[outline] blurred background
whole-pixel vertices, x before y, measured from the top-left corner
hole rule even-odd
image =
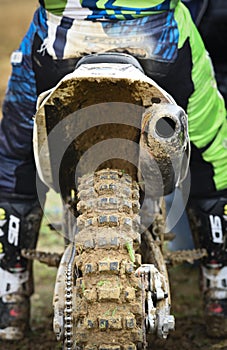
[[[22,38],[26,32],[33,15],[33,12],[36,7],[38,2],[35,0],[0,0],[0,78],[0,107],[1,107],[9,75],[11,71],[10,60],[11,53],[19,46]]]

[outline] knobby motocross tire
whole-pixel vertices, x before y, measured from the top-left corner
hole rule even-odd
[[[102,170],[92,175],[87,175],[81,178],[78,189],[78,210],[80,214],[77,221],[76,245],[76,256],[74,260],[74,269],[75,277],[72,296],[72,317],[73,321],[72,342],[72,348],[91,350],[133,350],[143,345],[144,339],[144,317],[142,307],[142,290],[139,278],[135,277],[135,270],[141,263],[141,256],[137,252],[140,245],[139,222],[139,189],[137,184],[133,182],[130,176],[116,170]]]

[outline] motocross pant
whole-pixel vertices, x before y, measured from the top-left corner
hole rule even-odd
[[[38,235],[43,213],[42,207],[36,197],[0,192],[0,276],[1,280],[0,289],[0,339],[15,340],[23,338],[25,332],[29,329],[30,309],[30,297],[34,291],[33,276],[33,268],[32,261],[25,259],[22,255],[22,249],[34,249],[36,246]]]
[[[208,334],[215,337],[226,337],[227,317],[227,224],[227,195],[214,198],[203,198],[191,199],[188,204],[188,210],[196,247],[206,247],[207,253],[207,257],[203,259],[201,266],[200,287],[204,296],[204,309]],[[225,59],[222,54],[226,47],[226,30],[227,6],[226,2],[222,0],[214,1],[192,1],[185,1],[193,16],[195,22],[212,59],[214,67],[218,88],[227,103],[227,71]]]
[[[223,97],[218,93],[211,62],[200,37],[191,19],[188,10],[180,3],[175,10],[164,13],[138,19],[99,23],[86,21],[81,21],[80,26],[86,26],[87,34],[102,33],[104,37],[110,36],[117,37],[116,43],[124,36],[130,41],[130,34],[133,28],[133,35],[139,38],[146,36],[146,40],[151,40],[149,52],[149,58],[138,58],[147,75],[155,80],[174,97],[177,103],[185,109],[188,115],[189,129],[189,134],[192,146],[191,167],[191,195],[200,198],[220,195],[226,193],[227,185],[227,129],[226,112]],[[3,106],[3,117],[0,127],[0,192],[22,195],[36,196],[36,171],[32,146],[33,118],[36,108],[37,94],[52,87],[67,73],[72,72],[79,57],[64,57],[64,50],[72,23],[71,19],[63,18],[58,22],[53,47],[57,56],[53,59],[43,45],[48,37],[47,14],[41,6],[35,13],[32,23],[19,48],[12,56],[12,74],[9,81]],[[78,52],[79,43],[74,40],[75,52]],[[97,46],[93,45],[92,52],[98,51]],[[155,29],[161,27],[160,31]]]
[[[206,198],[199,199],[197,198],[191,198],[188,204],[188,212],[193,233],[195,246],[198,248],[206,248],[207,255],[203,259],[200,265],[200,273],[199,286],[203,296],[205,321],[206,321],[207,334],[212,337],[227,337],[227,196],[218,196],[220,197]]]

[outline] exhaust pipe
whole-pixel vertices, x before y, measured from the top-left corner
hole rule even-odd
[[[187,122],[187,117],[183,109],[177,105],[165,103],[154,103],[151,107],[146,110],[142,118],[142,123],[140,141],[139,170],[140,172],[139,177],[142,185],[141,188],[152,197],[157,198],[172,192],[182,178],[182,168],[183,162],[189,142]]]

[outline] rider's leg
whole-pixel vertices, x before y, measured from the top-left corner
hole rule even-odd
[[[189,133],[192,146],[192,153],[190,166],[191,174],[191,197],[196,216],[201,223],[199,234],[199,246],[208,250],[208,258],[201,265],[205,306],[205,315],[210,317],[207,323],[209,335],[227,335],[227,276],[226,243],[227,239],[226,226],[227,180],[227,124],[224,100],[218,91],[213,72],[213,68],[200,36],[195,26],[189,24],[191,19],[188,10],[180,3],[175,12],[175,18],[179,32],[178,53],[176,60],[168,65],[160,62],[159,65],[145,60],[141,62],[147,73],[172,95],[178,104],[185,109],[188,115]],[[166,74],[162,76],[158,73],[166,70]],[[220,320],[217,326],[217,319]]]
[[[208,56],[205,51],[202,44],[199,46],[200,39],[195,30],[195,34],[191,36],[190,40],[192,56],[192,63],[197,62],[197,69],[192,69],[192,79],[195,89],[189,100],[187,107],[187,111],[189,120],[189,133],[192,145],[191,166],[191,198],[189,204],[199,226],[195,232],[196,238],[196,243],[198,247],[206,248],[209,256],[201,262],[201,284],[203,296],[205,317],[208,335],[213,336],[222,337],[227,336],[227,225],[226,219],[227,201],[227,125],[226,112],[224,100],[218,92],[213,74],[213,69]]]
[[[205,247],[208,255],[203,260],[201,264],[200,287],[203,294],[205,317],[207,327],[208,335],[216,337],[225,337],[227,334],[226,328],[227,324],[227,191],[221,193],[216,192],[216,197],[196,198],[190,199],[189,204],[188,211],[195,240],[196,247]]]
[[[31,263],[22,257],[21,250],[25,248],[35,248],[38,236],[47,188],[36,177],[36,172],[32,146],[33,122],[36,106],[37,94],[54,86],[61,77],[74,68],[75,64],[70,64],[67,60],[63,62],[53,61],[50,56],[37,52],[45,38],[46,32],[45,12],[38,8],[33,21],[17,52],[12,55],[12,71],[3,105],[3,116],[0,126],[0,282],[0,339],[19,339],[23,336],[29,322],[29,298],[33,292]],[[47,67],[45,72],[42,71],[42,66]],[[40,56],[40,63],[37,56],[34,60],[34,55]]]
[[[44,204],[46,190],[41,183],[38,191],[42,195],[41,204],[38,199],[36,185],[36,174],[32,146],[33,116],[35,112],[36,100],[36,86],[31,57],[33,40],[40,18],[38,11],[34,16],[34,20],[22,42],[21,46],[12,56],[12,74],[8,86],[3,105],[3,116],[0,126],[0,282],[0,339],[20,339],[28,327],[30,308],[29,298],[33,291],[32,274],[32,265],[22,257],[21,250],[25,248],[35,248],[42,216],[42,208]]]
[[[192,146],[191,164],[190,168],[191,172],[191,196],[190,205],[199,224],[197,235],[196,244],[201,248],[206,248],[209,256],[201,262],[201,275],[205,317],[209,336],[227,336],[227,252],[226,248],[227,236],[227,224],[226,220],[227,198],[227,125],[226,112],[224,100],[218,92],[213,73],[213,69],[209,58],[195,29],[194,34],[192,33],[190,39],[191,54],[193,66],[192,71],[192,80],[195,90],[191,95],[186,109],[188,114],[189,128],[189,133]],[[193,67],[195,62],[197,62],[197,67]],[[179,25],[182,19],[179,18]]]
[[[0,276],[1,280],[0,289],[0,339],[18,339],[22,338],[24,333],[29,327],[30,305],[29,298],[33,292],[32,264],[22,257],[21,249],[31,249],[35,248],[38,236],[39,229],[43,213],[42,208],[38,200],[29,195],[25,196],[17,194],[0,193]]]

